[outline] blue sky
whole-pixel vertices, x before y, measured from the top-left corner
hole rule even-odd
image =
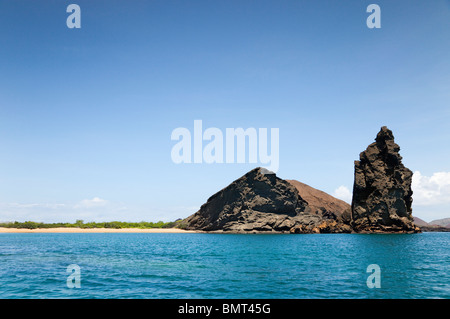
[[[450,24],[450,1],[125,1],[2,1],[0,8],[0,220],[72,221],[76,220],[168,221],[186,217],[197,210],[210,196],[259,164],[174,164],[171,158],[171,150],[175,143],[170,137],[174,128],[183,127],[193,130],[194,120],[202,120],[203,128],[280,128],[280,165],[277,175],[282,178],[295,179],[347,200],[353,184],[353,162],[374,139],[381,126],[387,125],[394,133],[406,166],[416,173],[413,214],[428,221],[450,216]],[[66,27],[67,5],[77,3],[81,9],[81,29],[70,29]],[[366,7],[373,2],[381,7],[381,29],[368,29]]]

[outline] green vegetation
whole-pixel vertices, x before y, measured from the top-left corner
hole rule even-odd
[[[74,223],[45,223],[29,221],[21,222],[16,221],[7,223],[0,223],[0,227],[13,228],[24,228],[28,229],[47,228],[68,227],[83,228],[113,228],[117,229],[126,228],[139,228],[143,229],[154,228],[169,228],[178,227],[178,224],[180,224],[181,220],[177,220],[173,222],[165,222],[159,221],[155,223],[151,222],[122,222],[118,221],[104,222],[90,222],[86,223],[82,220],[78,220]]]

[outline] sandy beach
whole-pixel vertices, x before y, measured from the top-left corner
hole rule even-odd
[[[0,227],[0,233],[197,233],[196,231],[184,230],[176,228],[151,228],[147,229],[131,228],[113,229],[115,228],[89,228],[81,229],[83,228],[68,227],[46,228],[35,229],[13,228],[8,228]]]

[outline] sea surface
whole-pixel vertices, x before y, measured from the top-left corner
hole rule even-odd
[[[258,234],[237,234],[103,233],[43,233],[39,234],[3,233],[0,237],[0,298],[137,298],[141,299],[204,298],[273,298],[277,299],[306,298],[450,298],[450,233],[395,234],[314,234],[310,235]],[[79,273],[67,271],[68,265],[79,265]],[[371,269],[367,272],[368,265],[378,265],[380,272],[373,274]],[[380,288],[369,288],[368,277],[370,283],[379,282]],[[80,287],[68,288],[78,282]]]

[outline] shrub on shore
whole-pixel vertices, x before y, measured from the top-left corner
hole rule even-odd
[[[112,228],[116,229],[127,228],[139,228],[143,229],[154,228],[171,228],[177,226],[178,221],[171,222],[167,222],[159,221],[155,223],[153,222],[147,222],[143,221],[139,222],[122,222],[118,221],[104,222],[88,222],[86,223],[82,220],[78,220],[74,223],[46,223],[29,221],[21,222],[17,222],[19,221],[4,223],[0,223],[0,227],[11,228],[23,228],[27,229],[50,228],[68,227],[81,228],[83,229],[88,228]]]

